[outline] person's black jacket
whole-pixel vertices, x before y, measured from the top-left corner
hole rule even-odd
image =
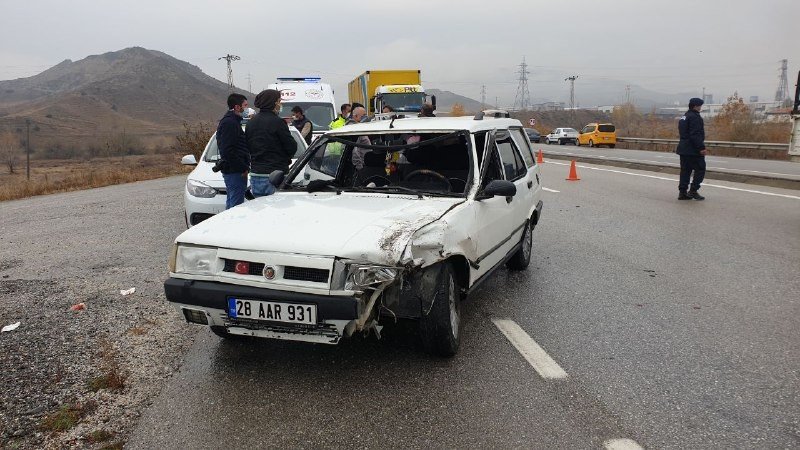
[[[251,158],[251,172],[258,174],[268,174],[275,170],[280,170],[287,172],[292,159],[297,149],[297,144],[292,136],[287,123],[272,111],[262,111],[250,119],[246,127],[246,139]]]
[[[216,134],[216,139],[219,151],[220,157],[224,162],[221,166],[222,174],[243,173],[249,170],[250,164],[250,156],[248,150],[244,132],[241,126],[242,117],[229,110],[222,118],[219,122]]]
[[[696,111],[689,109],[679,121],[678,127],[680,136],[680,140],[675,153],[682,155],[686,155],[699,156],[701,150],[705,150],[704,138],[705,140],[704,122],[700,114]]]

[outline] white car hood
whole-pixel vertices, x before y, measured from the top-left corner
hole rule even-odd
[[[193,171],[189,174],[188,179],[198,181],[217,189],[225,189],[225,184],[221,172],[213,172],[212,168],[215,164],[201,160],[197,165]]]
[[[405,248],[414,233],[422,227],[440,218],[455,205],[464,202],[463,198],[418,198],[413,196],[365,193],[306,193],[280,192],[274,195],[258,198],[221,213],[187,230],[177,238],[177,242],[225,248],[321,256],[333,256],[380,264],[398,265]]]

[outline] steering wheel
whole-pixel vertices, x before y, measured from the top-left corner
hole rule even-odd
[[[381,186],[386,186],[390,184],[391,184],[391,180],[383,176],[379,175],[373,175],[361,182],[362,186],[366,186],[371,182],[381,181],[385,181],[386,182],[380,185]]]
[[[424,169],[420,169],[411,172],[404,177],[404,180],[407,181],[416,176],[429,176],[437,179],[447,185],[448,191],[452,191],[452,186],[448,178],[441,174],[432,170]]]

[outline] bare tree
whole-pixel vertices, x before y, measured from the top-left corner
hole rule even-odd
[[[10,174],[14,174],[14,168],[17,163],[18,153],[21,147],[20,141],[17,136],[11,132],[7,131],[0,135],[0,161],[7,166]]]

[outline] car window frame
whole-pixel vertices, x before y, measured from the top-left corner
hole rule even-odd
[[[512,138],[516,141],[516,135],[520,135],[524,142],[523,146],[518,143],[517,142],[525,166],[528,170],[536,165],[536,160],[533,153],[533,149],[530,141],[527,136],[527,132],[523,132],[524,129],[520,127],[508,127]],[[520,148],[524,146],[527,151],[524,151]],[[527,155],[530,159],[526,158]]]

